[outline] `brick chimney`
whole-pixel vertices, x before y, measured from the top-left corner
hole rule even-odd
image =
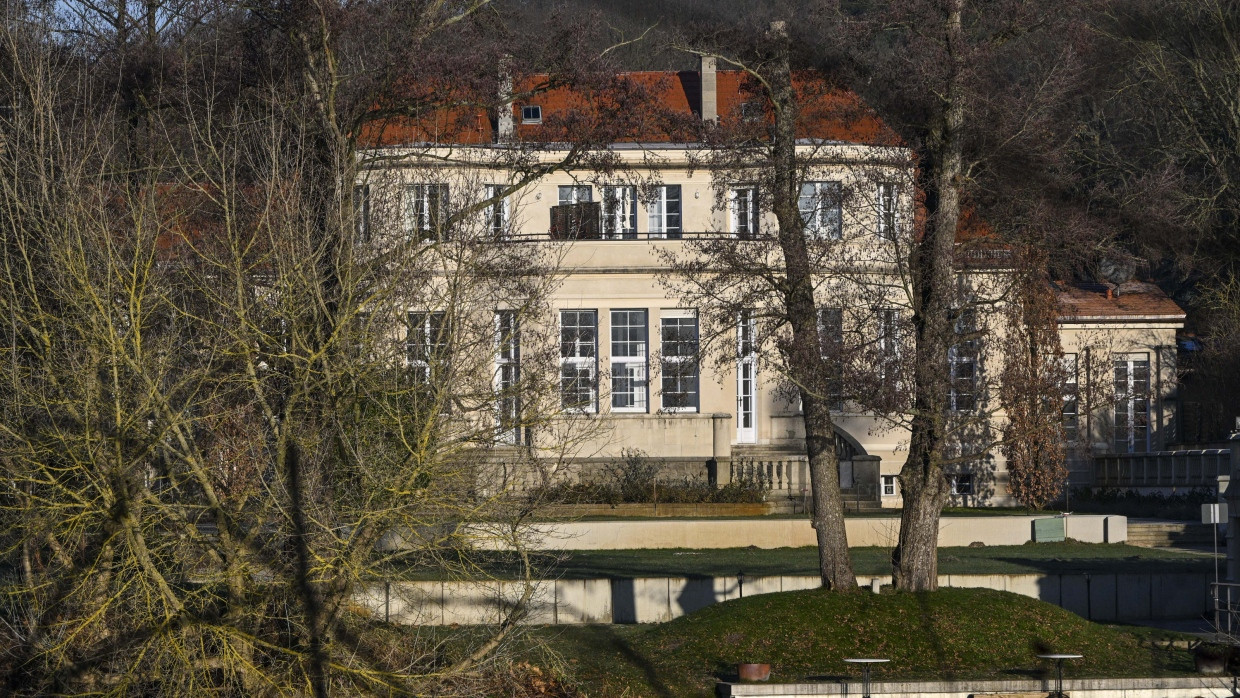
[[[503,143],[515,140],[515,126],[512,101],[513,85],[510,67],[511,61],[510,57],[505,57],[500,62],[499,71],[498,103],[496,125],[496,142]]]
[[[714,121],[718,119],[718,99],[716,65],[715,57],[701,56],[700,61],[701,95],[701,118],[705,121]]]

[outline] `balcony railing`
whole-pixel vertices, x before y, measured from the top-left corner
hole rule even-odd
[[[1131,488],[1150,487],[1202,487],[1215,488],[1219,475],[1229,475],[1231,471],[1231,452],[1227,449],[1205,449],[1123,454],[1107,454],[1094,456],[1094,485],[1101,487],[1127,487]]]
[[[593,227],[585,227],[574,230],[570,229],[562,233],[559,229],[547,232],[517,233],[509,233],[498,239],[502,242],[594,241],[610,242],[659,241],[694,239],[738,239],[735,234],[718,231],[677,231],[668,233],[632,232],[616,234],[609,234],[599,230],[596,236]],[[747,237],[742,239],[773,243],[777,240],[773,234],[765,235]]]

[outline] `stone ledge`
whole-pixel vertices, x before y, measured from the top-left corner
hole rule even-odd
[[[1084,679],[1064,679],[1064,693],[1092,698],[1223,698],[1233,696],[1231,677],[1201,677],[1170,678]],[[969,698],[985,696],[1046,696],[1054,690],[1054,679],[1045,680],[905,682],[871,682],[871,695],[887,698],[900,698],[930,695],[957,698]],[[790,698],[808,696],[856,696],[862,679],[858,676],[855,680],[827,683],[754,684],[719,683],[715,694],[723,698],[759,697],[766,698]]]

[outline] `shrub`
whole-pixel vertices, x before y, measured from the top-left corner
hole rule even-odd
[[[1166,494],[1157,492],[1143,493],[1133,490],[1078,488],[1071,490],[1070,509],[1080,513],[1091,513],[1185,520],[1200,520],[1200,505],[1217,501],[1217,493],[1208,488],[1195,488],[1184,493]]]
[[[661,479],[660,474],[667,465],[663,459],[649,459],[643,451],[625,448],[620,459],[604,465],[601,470],[603,477],[600,481],[571,482],[559,482],[537,488],[529,493],[530,500],[546,503],[570,504],[671,503],[756,503],[764,501],[765,491],[758,479],[744,477],[717,488],[702,477],[684,477],[677,479]]]

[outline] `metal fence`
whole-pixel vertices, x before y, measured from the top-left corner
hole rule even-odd
[[[1095,456],[1093,485],[1101,487],[1200,487],[1215,488],[1219,475],[1229,475],[1231,470],[1231,451],[1227,449],[1202,449],[1123,454],[1107,454]]]

